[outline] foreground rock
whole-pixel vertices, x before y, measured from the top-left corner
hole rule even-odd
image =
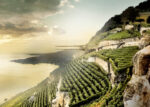
[[[125,107],[150,107],[150,46],[147,46],[147,47],[138,52],[137,53],[133,59],[134,68],[133,70],[133,74],[131,79],[127,85],[127,86],[124,93],[124,103]]]

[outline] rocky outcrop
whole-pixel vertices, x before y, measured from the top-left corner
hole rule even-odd
[[[150,46],[148,46],[146,47],[140,51],[134,56],[133,61],[134,66],[132,78],[131,79],[128,83],[124,93],[124,103],[125,107],[150,107]]]

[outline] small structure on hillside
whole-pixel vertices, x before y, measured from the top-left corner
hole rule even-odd
[[[113,29],[108,33],[113,34],[123,31],[122,30],[122,28],[116,28],[114,29]]]
[[[130,30],[134,29],[134,25],[131,25],[129,24],[125,26],[125,30]]]

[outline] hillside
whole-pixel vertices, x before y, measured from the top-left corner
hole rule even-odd
[[[72,59],[73,52],[68,53],[64,51],[63,52],[53,53],[49,55],[40,55],[37,57],[33,57],[25,59],[14,60],[14,62],[25,64],[29,63],[33,64],[46,62],[60,65],[60,68],[54,71],[43,81],[36,86],[28,90],[17,95],[0,106],[1,107],[125,107],[149,107],[150,84],[149,86],[150,78],[150,52],[149,48],[150,44],[150,30],[149,23],[147,22],[149,15],[150,7],[150,1],[148,0],[135,7],[129,7],[119,15],[114,16],[105,24],[103,28],[96,33],[96,34],[89,42],[86,46],[86,50],[84,54]],[[130,105],[133,101],[135,106]],[[38,62],[38,59],[42,59],[41,62]],[[140,99],[136,99],[136,94]],[[146,80],[146,84],[142,82]],[[140,18],[143,21],[139,21]],[[69,57],[66,59],[64,58]]]
[[[138,26],[140,23],[141,27],[146,27],[150,26],[150,23],[147,23],[148,18],[150,15],[149,11],[150,9],[150,1],[148,0],[147,1],[140,3],[138,6],[134,7],[128,7],[125,11],[124,10],[121,14],[113,16],[113,17],[109,19],[101,29],[97,32],[95,36],[93,36],[87,45],[88,50],[89,49],[98,45],[98,43],[108,36],[113,32],[118,32],[116,31],[120,32],[121,31],[120,29],[124,30],[125,26],[129,24],[135,26],[135,29],[138,29]],[[136,35],[135,35],[130,32],[131,36],[126,37],[122,38],[119,36],[123,36],[121,34],[117,36],[118,38],[116,39],[132,38],[134,36],[138,36]]]

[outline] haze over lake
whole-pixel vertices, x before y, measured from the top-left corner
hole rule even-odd
[[[21,59],[27,58],[32,56],[31,55],[21,54],[1,54],[0,57],[0,104],[3,103],[5,98],[6,98],[10,99],[11,97],[16,95],[16,94],[32,87],[36,85],[47,77],[49,76],[50,72],[51,72],[57,68],[58,68],[58,66],[53,64],[46,63],[34,64],[22,64],[10,61],[12,60]]]
[[[16,54],[18,53],[10,54],[0,54],[0,104],[3,103],[5,98],[7,98],[9,99],[21,92],[22,92],[36,85],[41,82],[48,77],[49,77],[50,73],[55,70],[59,70],[63,68],[62,67],[69,62],[70,62],[73,57],[83,54],[83,52],[79,50],[67,50],[63,51],[57,51],[48,53],[30,54],[32,53],[24,54]]]

